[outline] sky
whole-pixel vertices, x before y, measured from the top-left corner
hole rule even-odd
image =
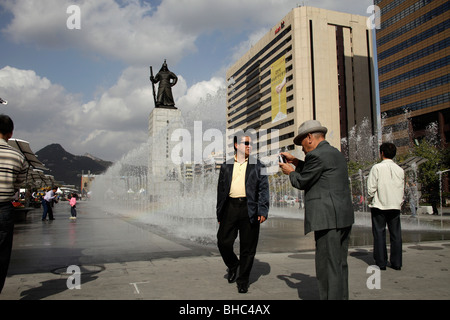
[[[176,106],[181,112],[188,128],[195,121],[202,121],[204,130],[210,128],[225,129],[226,105],[226,71],[254,44],[295,7],[302,5],[367,16],[367,8],[373,4],[371,0],[151,0],[0,0],[0,97],[8,101],[8,105],[0,105],[0,112],[9,115],[16,126],[12,137],[28,141],[34,153],[50,144],[59,143],[67,151],[75,155],[90,154],[103,160],[116,161],[148,140],[148,117],[154,107],[152,87],[149,78],[151,65],[156,75],[166,58],[169,69],[178,76],[178,82],[172,89]]]

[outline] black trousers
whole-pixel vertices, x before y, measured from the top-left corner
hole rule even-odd
[[[235,200],[230,197],[227,201],[222,221],[220,221],[219,229],[217,235],[218,247],[225,265],[230,269],[237,269],[239,266],[239,273],[236,282],[239,284],[249,284],[249,277],[252,267],[258,242],[260,226],[259,221],[252,224],[249,219],[246,201]],[[239,233],[240,245],[240,260],[234,252],[234,243]]]
[[[351,230],[351,226],[344,228],[320,230],[314,232],[316,245],[316,255],[315,259],[316,271],[316,276],[318,281],[319,291],[319,296],[321,300],[348,300],[349,296],[348,289],[348,266],[347,259],[349,242],[349,238]]]
[[[9,266],[12,248],[13,240],[14,223],[12,213],[13,215],[13,207],[11,202],[6,202],[0,203],[0,294],[3,288],[7,274]]]
[[[48,213],[49,219],[52,220],[55,218],[53,216],[52,203],[47,201],[43,199],[42,201],[43,211],[42,220],[45,220],[47,216],[47,212]]]
[[[372,230],[374,240],[373,255],[376,265],[380,267],[386,267],[387,265],[386,231],[386,226],[387,224],[390,236],[390,262],[393,267],[402,267],[402,238],[401,233],[400,210],[381,210],[377,208],[371,208]]]

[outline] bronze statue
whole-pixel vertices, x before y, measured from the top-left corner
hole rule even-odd
[[[176,75],[168,69],[167,64],[165,59],[164,62],[159,72],[154,77],[153,74],[152,67],[150,67],[151,77],[150,75],[150,80],[152,83],[155,105],[158,108],[174,108],[176,109],[174,100],[171,89],[177,82],[178,79]],[[155,91],[154,84],[159,82],[159,86],[157,96],[155,96]]]

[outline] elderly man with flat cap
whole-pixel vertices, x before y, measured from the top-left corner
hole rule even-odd
[[[340,151],[332,146],[324,139],[328,130],[318,120],[309,120],[300,125],[297,136],[293,139],[296,145],[301,145],[305,156],[304,161],[300,160],[288,153],[281,153],[288,163],[279,163],[284,174],[288,175],[292,185],[296,188],[305,191],[305,213],[304,230],[305,234],[314,231],[316,247],[316,276],[318,280],[320,299],[348,299],[348,267],[347,260],[349,237],[354,218],[354,214],[350,192],[346,159]],[[295,165],[295,170],[291,165]]]

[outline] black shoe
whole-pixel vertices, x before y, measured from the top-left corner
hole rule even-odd
[[[248,284],[238,284],[238,292],[241,293],[247,293],[248,291]]]
[[[391,266],[392,269],[397,270],[401,270],[401,267],[399,266]]]
[[[235,269],[229,269],[228,272],[228,278],[227,276],[228,283],[231,283],[235,281],[237,276],[237,268],[233,268]]]
[[[384,267],[380,267],[379,266],[380,270],[386,270],[386,269],[385,265]]]

